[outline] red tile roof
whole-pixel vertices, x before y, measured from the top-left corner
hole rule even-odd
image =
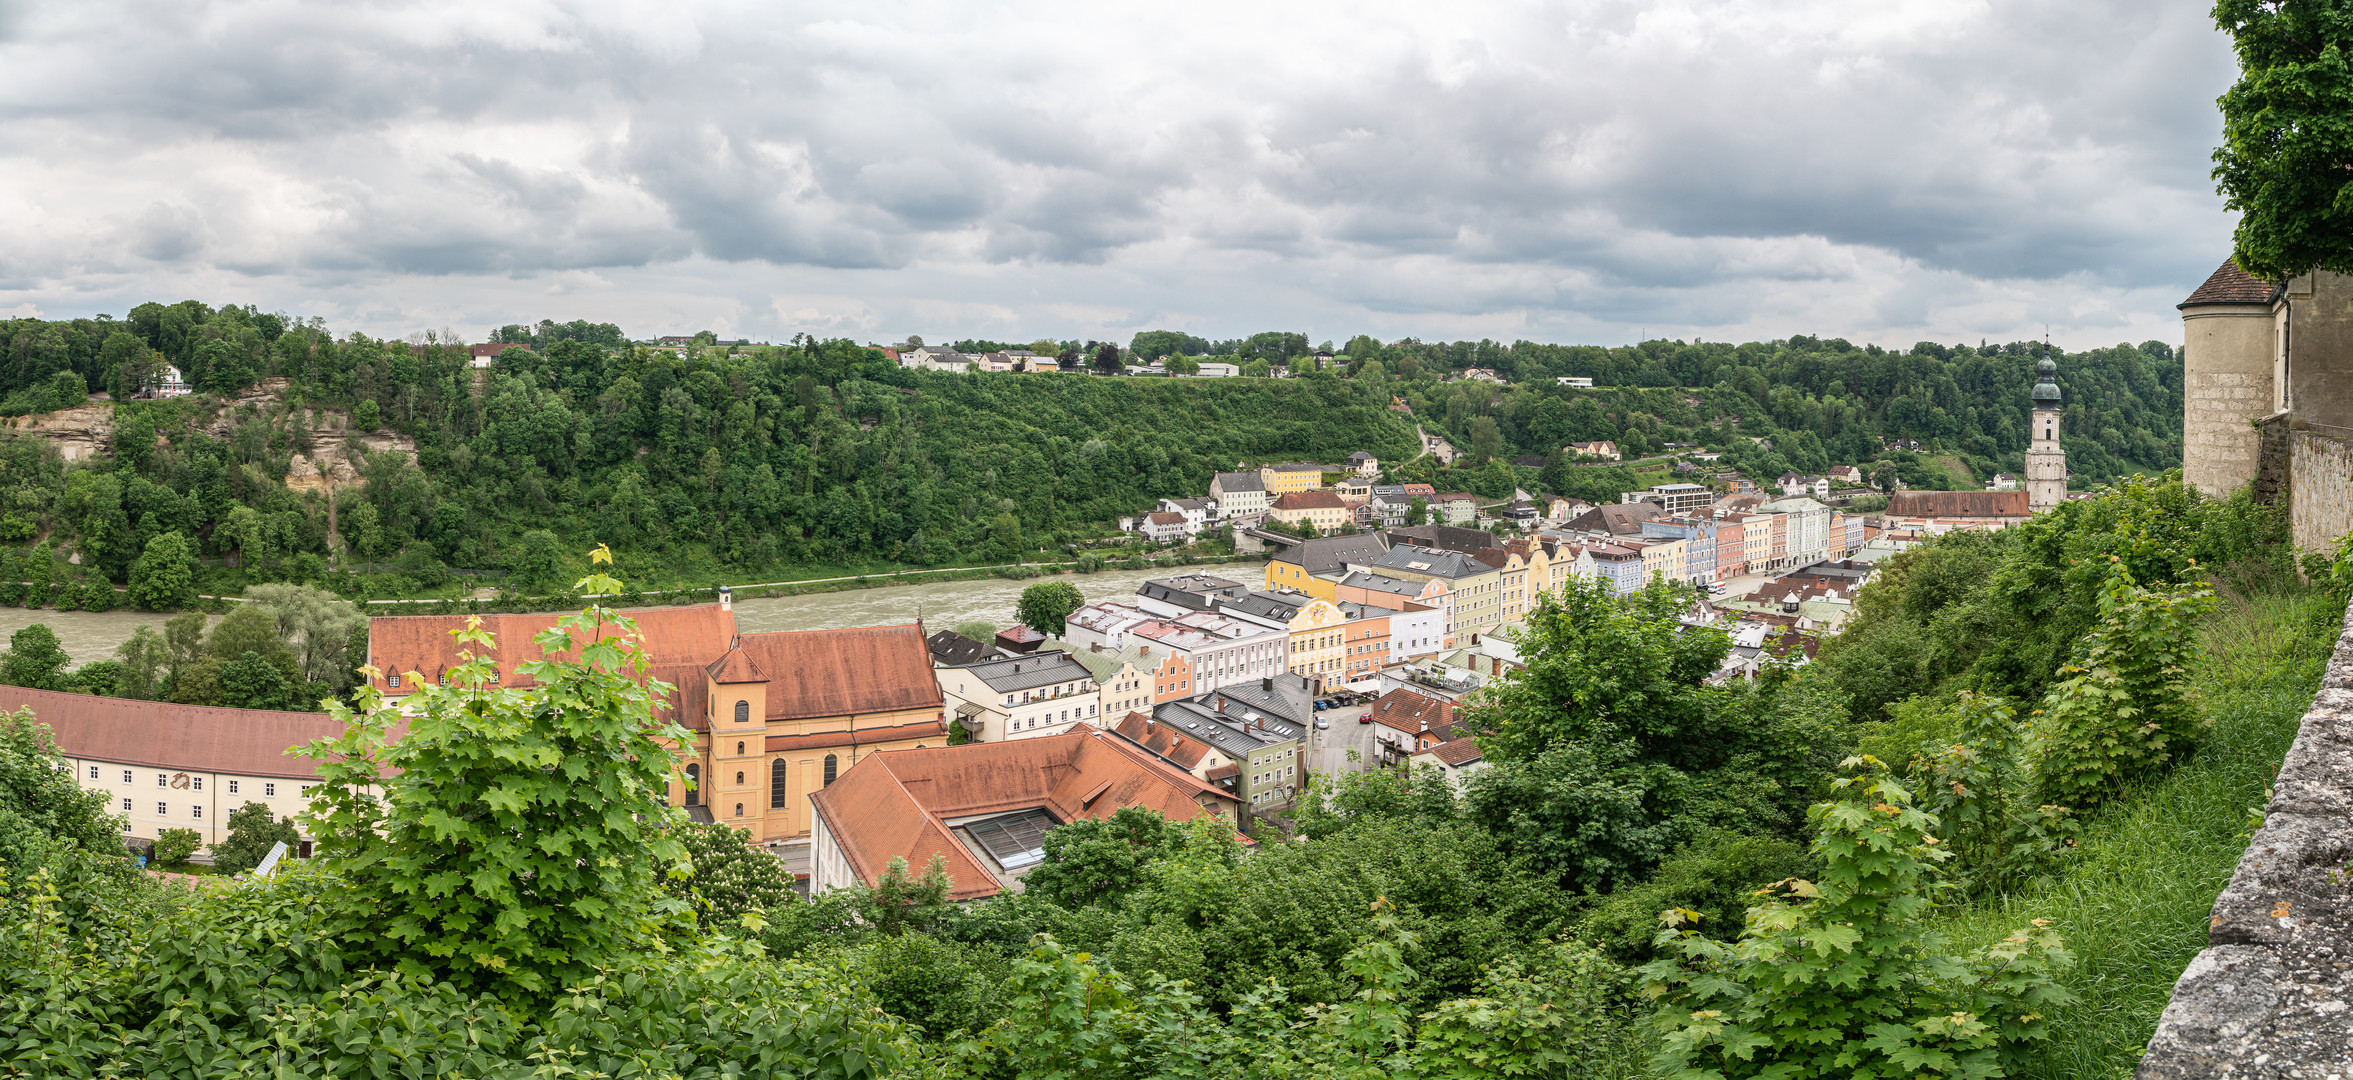
[[[725,655],[705,667],[705,672],[712,681],[722,685],[767,682],[767,678],[738,645],[729,649]]]
[[[1198,765],[1206,751],[1205,744],[1179,737],[1166,726],[1155,723],[1143,713],[1131,711],[1119,720],[1113,730],[1118,735],[1189,772]]]
[[[1404,689],[1396,689],[1383,695],[1373,703],[1370,711],[1373,721],[1409,734],[1420,734],[1426,726],[1434,730],[1453,723],[1453,704]]]
[[[1440,743],[1424,751],[1452,768],[1481,760],[1483,755],[1481,750],[1473,739],[1463,738]]]
[[[769,673],[766,716],[769,720],[942,708],[942,698],[930,664],[928,648],[918,623],[892,626],[745,634],[739,645],[761,672]]]
[[[1950,492],[1928,491],[1903,491],[1892,494],[1884,513],[1886,517],[1955,519],[1978,518],[2023,518],[2031,516],[2029,493],[2024,491],[1970,491]]]
[[[2233,258],[2225,260],[2213,274],[2176,308],[2207,304],[2242,304],[2269,305],[2277,294],[2277,286],[2253,276],[2241,269]]]
[[[1062,734],[1004,742],[875,752],[810,797],[814,808],[856,874],[870,884],[878,879],[893,859],[904,859],[909,871],[920,873],[935,855],[943,859],[951,881],[950,898],[961,900],[983,898],[1001,891],[996,878],[949,829],[944,820],[1043,807],[1062,822],[1107,817],[1123,806],[1144,806],[1174,821],[1187,821],[1211,807],[1231,814],[1239,805],[1236,799],[1124,742],[1085,724]]]
[[[1272,509],[1278,511],[1291,511],[1325,509],[1345,509],[1347,504],[1338,494],[1328,491],[1287,492],[1277,497],[1272,505]]]
[[[343,734],[343,727],[328,714],[216,708],[0,686],[0,710],[10,712],[29,707],[38,721],[50,728],[60,751],[68,757],[126,765],[260,777],[306,779],[317,777],[311,761],[285,753],[290,747]]]
[[[630,610],[619,613],[635,620],[651,666],[665,669],[686,666],[698,669],[725,653],[737,632],[733,614],[713,604]],[[436,682],[445,670],[459,663],[459,650],[450,632],[465,627],[467,616],[382,616],[370,619],[369,662],[388,675],[415,671]],[[489,655],[500,673],[499,686],[510,687],[536,685],[516,670],[518,664],[545,659],[532,638],[566,616],[568,612],[482,615],[482,629],[492,632],[497,647]],[[380,678],[378,684],[396,695],[417,689],[407,678],[394,690]],[[679,682],[675,677],[657,675],[666,681]]]

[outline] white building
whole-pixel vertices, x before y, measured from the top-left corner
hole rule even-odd
[[[37,721],[49,728],[59,750],[83,790],[103,793],[109,810],[125,818],[125,836],[152,839],[167,829],[195,829],[207,846],[227,839],[228,815],[249,802],[260,803],[282,820],[306,809],[318,774],[309,759],[286,753],[287,748],[342,735],[343,727],[328,714],[216,708],[0,686],[0,712],[30,708]]]
[[[934,670],[948,711],[974,741],[991,742],[1058,734],[1076,724],[1100,720],[1101,686],[1090,669],[1067,653],[1055,651],[998,659],[959,668],[940,667]]]

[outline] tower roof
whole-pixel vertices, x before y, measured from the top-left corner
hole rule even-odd
[[[2277,294],[2277,286],[2253,276],[2241,269],[2233,258],[2225,260],[2202,285],[2176,307],[2181,308],[2198,305],[2230,304],[2269,305]]]
[[[2037,369],[2039,381],[2032,391],[2033,406],[2037,410],[2050,409],[2055,410],[2061,408],[2061,393],[2055,382],[2056,363],[2046,355],[2038,362]]]

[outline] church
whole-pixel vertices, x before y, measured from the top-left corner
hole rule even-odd
[[[650,666],[649,677],[674,686],[660,712],[694,734],[691,744],[675,748],[690,785],[673,782],[670,799],[699,820],[715,820],[751,832],[751,840],[792,848],[807,845],[813,825],[809,798],[876,750],[946,746],[945,710],[920,624],[825,630],[739,633],[728,593],[723,589],[719,603],[621,612],[637,622]],[[370,619],[369,662],[381,672],[375,683],[392,700],[415,691],[419,678],[442,684],[461,659],[449,631],[464,626],[465,616],[402,616]],[[564,617],[561,613],[483,615],[482,624],[496,639],[493,683],[506,688],[534,685],[518,666],[543,658],[532,637]]]

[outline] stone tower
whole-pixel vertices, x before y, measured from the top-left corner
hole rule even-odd
[[[2046,354],[2037,366],[2039,380],[2032,392],[2031,444],[2025,456],[2025,482],[2030,512],[2039,514],[2055,507],[2064,499],[2068,475],[2064,452],[2057,433],[2061,420],[2061,394],[2055,382],[2056,365]]]
[[[2184,320],[2184,480],[2209,496],[2224,497],[2255,479],[2261,438],[2253,422],[2285,408],[2286,312],[2284,289],[2248,274],[2228,259],[2178,307]]]

